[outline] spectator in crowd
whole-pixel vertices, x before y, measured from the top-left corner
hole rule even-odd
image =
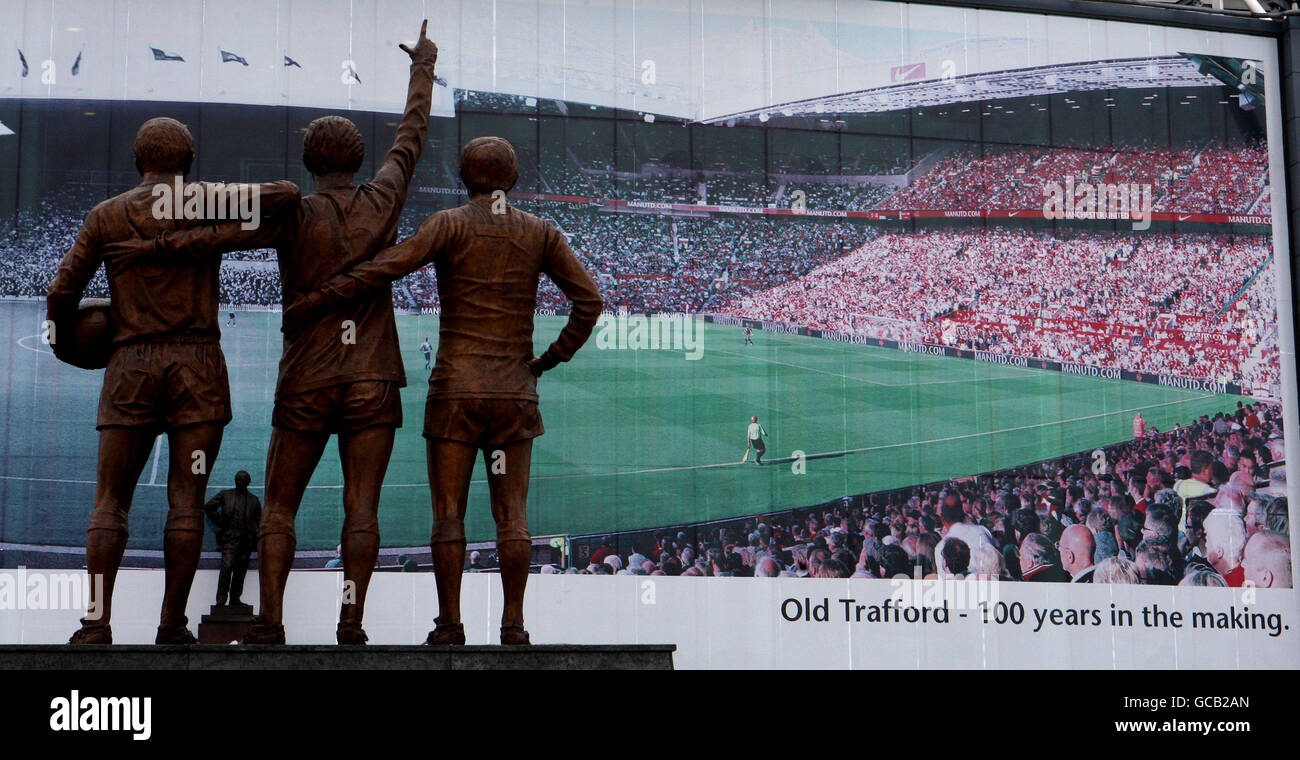
[[[1040,522],[1037,514],[1032,508],[1022,507],[1015,512],[1012,518],[1013,522],[1015,545],[1019,546],[1027,536],[1038,532]]]
[[[1037,533],[1032,533],[1026,536],[1020,548],[1020,565],[1022,578],[1026,581],[1043,582],[1070,582],[1070,576],[1061,568],[1059,556],[1054,545],[1047,537]]]
[[[1264,529],[1256,532],[1246,543],[1241,569],[1244,583],[1260,588],[1292,588],[1292,564],[1289,538],[1282,534]]]
[[[1211,569],[1200,569],[1189,572],[1178,585],[1183,586],[1215,587],[1226,588],[1227,584],[1223,577]]]
[[[1246,531],[1244,522],[1240,516],[1231,510],[1215,508],[1205,519],[1207,557],[1214,569],[1224,577],[1230,587],[1236,588],[1241,587],[1244,579],[1244,572],[1240,565],[1246,538]]]
[[[1121,550],[1122,555],[1129,559],[1134,559],[1136,555],[1136,549],[1142,540],[1145,521],[1138,513],[1127,513],[1119,522],[1116,529],[1117,537]]]
[[[1115,556],[1103,560],[1099,562],[1094,573],[1094,583],[1113,583],[1136,584],[1141,583],[1141,576],[1135,564],[1131,561],[1121,557]]]
[[[1153,537],[1145,540],[1138,546],[1134,562],[1143,583],[1149,585],[1176,585],[1182,576],[1182,561],[1174,541],[1167,537]]]
[[[600,547],[590,555],[590,563],[597,564],[604,562],[605,558],[615,552],[613,537],[608,536],[603,539]]]
[[[921,569],[923,576],[936,571],[938,562],[937,548],[940,540],[937,534],[933,532],[927,532],[918,537],[916,563]]]
[[[1178,481],[1175,486],[1175,491],[1185,502],[1194,498],[1200,498],[1214,494],[1216,489],[1211,485],[1212,474],[1214,459],[1213,455],[1203,450],[1198,450],[1192,453],[1190,464],[1191,474],[1189,478]]]
[[[1280,496],[1274,498],[1273,502],[1269,505],[1267,519],[1267,526],[1269,530],[1289,536],[1289,522],[1288,501],[1286,496]]]
[[[979,542],[971,549],[970,566],[970,574],[974,577],[985,580],[998,580],[1004,578],[1004,557],[993,544]]]
[[[1094,536],[1096,546],[1094,554],[1094,560],[1098,563],[1104,559],[1119,556],[1119,549],[1117,540],[1113,531],[1098,533]]]
[[[1206,553],[1206,539],[1205,520],[1214,508],[1208,501],[1198,499],[1191,502],[1187,511],[1188,516],[1186,526],[1184,563],[1188,573],[1207,570],[1217,572],[1209,560]]]
[[[1275,498],[1267,494],[1256,492],[1250,497],[1244,516],[1248,539],[1261,529],[1267,529],[1270,510],[1275,502]]]
[[[1064,529],[1059,544],[1062,567],[1071,577],[1071,583],[1091,583],[1095,572],[1094,559],[1096,544],[1092,532],[1085,526],[1075,524]]]
[[[833,558],[829,558],[822,562],[816,577],[823,578],[847,578],[851,576],[852,570],[837,559]]]
[[[1243,515],[1250,495],[1253,491],[1253,480],[1247,475],[1238,471],[1233,471],[1218,488],[1214,498],[1214,506],[1232,510]]]
[[[892,579],[899,577],[910,578],[911,562],[902,548],[896,545],[885,545],[880,549],[881,571],[881,577]]]
[[[968,572],[970,566],[971,552],[969,545],[965,542],[958,538],[949,536],[943,541],[940,553],[940,563],[939,574],[941,578],[964,577]]]
[[[1114,533],[1114,522],[1107,510],[1104,508],[1094,508],[1089,512],[1084,524],[1095,536],[1102,533]]]
[[[1153,538],[1166,539],[1176,542],[1179,534],[1178,525],[1178,517],[1170,507],[1162,503],[1151,504],[1146,511],[1142,532],[1143,540],[1148,540]]]

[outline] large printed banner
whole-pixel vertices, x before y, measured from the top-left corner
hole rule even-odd
[[[1298,667],[1289,500],[1296,496],[1296,374],[1279,66],[1274,38],[1052,15],[870,0],[592,0],[396,0],[94,1],[0,3],[0,178],[0,643],[66,641],[84,600],[33,596],[33,583],[70,590],[80,581],[92,511],[130,527],[114,625],[122,643],[146,640],[161,589],[170,474],[195,465],[169,441],[168,421],[121,415],[103,374],[58,361],[50,346],[44,299],[97,204],[137,186],[134,135],[145,120],[165,115],[188,125],[196,145],[191,180],[317,184],[302,160],[308,125],[326,114],[353,121],[365,153],[354,183],[371,181],[394,145],[412,67],[405,52],[425,17],[439,50],[430,125],[395,225],[378,239],[408,240],[433,213],[461,205],[460,148],[482,135],[510,141],[520,174],[507,202],[553,225],[598,286],[605,309],[584,347],[536,383],[545,433],[532,443],[527,509],[533,543],[527,614],[534,642],[677,642],[682,667]],[[435,370],[445,306],[435,265],[402,276],[391,287],[401,366],[384,367],[402,412],[379,498],[380,563],[365,615],[373,643],[416,643],[434,618],[425,384]],[[205,361],[216,408],[231,410],[218,449],[202,461],[210,501],[243,471],[263,499],[282,355],[284,294],[321,286],[294,276],[292,246],[256,227],[193,299],[220,340]],[[297,559],[285,618],[291,643],[331,641],[346,488],[336,446],[327,445],[295,515]],[[500,611],[489,452],[474,467],[468,490],[466,620],[485,621]],[[100,411],[143,432],[130,501],[104,497]],[[540,357],[569,320],[571,301],[545,276],[537,286],[532,353]],[[218,525],[207,522],[191,619],[211,600]],[[96,248],[83,298],[122,298]],[[342,333],[338,366],[376,346],[366,335]],[[346,268],[323,258],[301,268],[326,278]],[[118,342],[115,357],[142,355],[148,346]]]

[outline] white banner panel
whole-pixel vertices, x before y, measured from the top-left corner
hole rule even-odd
[[[967,592],[963,603],[950,587],[946,610],[935,588],[880,580],[702,578],[550,575],[530,577],[524,617],[535,644],[675,644],[677,668],[1105,669],[1300,668],[1300,639],[1296,634],[1297,594],[1293,591],[1088,584],[1005,583],[984,590],[983,602]],[[417,644],[423,641],[437,613],[432,573],[379,573],[370,585],[365,626],[372,644]],[[292,575],[284,605],[289,644],[333,644],[342,572],[300,571]],[[0,642],[32,644],[61,643],[76,628],[81,609],[27,610],[8,592],[25,578],[29,599],[37,577],[62,578],[56,571],[0,571]],[[160,571],[123,571],[117,583],[113,626],[116,644],[148,644],[153,640],[163,584]],[[466,574],[463,589],[463,618],[469,644],[496,644],[502,600],[498,575]],[[193,629],[214,595],[217,573],[203,570],[197,576],[188,611]],[[246,602],[255,599],[256,573],[249,573]],[[898,604],[912,593],[918,605]]]

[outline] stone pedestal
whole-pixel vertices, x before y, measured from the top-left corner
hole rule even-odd
[[[553,645],[511,646],[480,645],[458,646],[330,646],[308,645],[272,646],[163,646],[141,645],[85,646],[49,645],[0,645],[0,672],[32,670],[367,670],[669,670],[673,668],[674,645]]]
[[[198,639],[201,644],[220,644],[225,645],[242,640],[244,636],[252,627],[254,618],[252,606],[247,604],[233,605],[217,605],[213,604],[209,613],[202,616],[198,630]]]

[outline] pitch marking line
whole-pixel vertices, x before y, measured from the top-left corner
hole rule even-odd
[[[153,461],[149,482],[144,485],[153,486],[158,485],[156,478],[158,473],[160,455],[162,446],[163,436],[156,437]]]
[[[16,342],[20,347],[30,351],[42,354],[53,355],[53,351],[47,348],[46,349],[36,348],[26,345],[25,341],[35,338],[40,338],[41,334],[40,333],[19,338]]]

